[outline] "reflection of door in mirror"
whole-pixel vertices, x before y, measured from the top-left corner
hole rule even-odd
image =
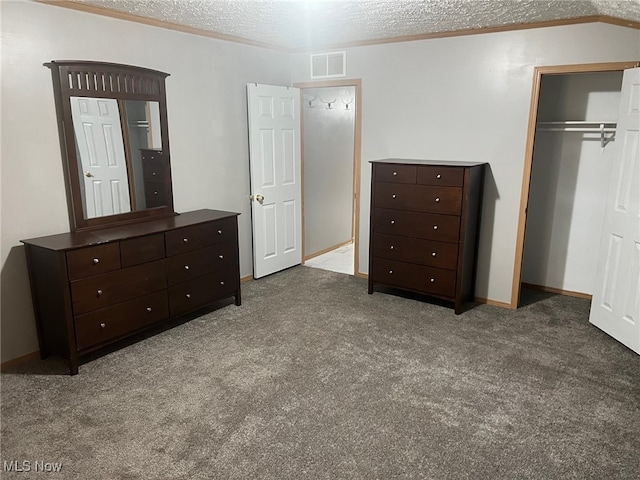
[[[152,208],[167,205],[166,190],[167,176],[165,172],[166,161],[163,156],[159,109],[159,102],[148,101],[126,100],[125,107],[128,129],[128,142],[133,174],[136,204],[136,209]]]
[[[78,169],[82,172],[84,181],[80,183],[83,200],[84,218],[94,218],[102,216],[130,212],[131,208],[129,186],[118,103],[116,99],[81,97],[70,97],[73,121],[78,153]]]

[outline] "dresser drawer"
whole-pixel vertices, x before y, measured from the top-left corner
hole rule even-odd
[[[74,316],[101,308],[166,288],[164,261],[157,261],[127,268],[105,274],[71,282],[71,293]]]
[[[165,235],[167,256],[172,256],[196,250],[212,245],[227,242],[235,242],[237,237],[236,217],[226,219],[179,229],[168,232]]]
[[[169,288],[169,306],[171,315],[178,315],[196,310],[205,306],[219,299],[223,298],[224,294],[230,294],[236,291],[238,280],[237,271],[229,270],[217,272],[186,282],[173,286]]]
[[[460,217],[456,216],[432,214],[415,212],[399,211],[384,209],[374,209],[373,218],[373,227],[375,233],[384,233],[394,235],[411,237],[453,243],[457,243],[459,238],[459,233]]]
[[[464,178],[464,167],[433,166],[419,166],[417,172],[417,183],[424,185],[449,186],[462,187]]]
[[[454,215],[459,215],[461,212],[462,200],[462,189],[455,187],[447,187],[412,185],[405,185],[390,183],[380,183],[376,185],[374,205],[381,208],[395,209]]]
[[[371,248],[374,256],[400,261],[418,264],[452,270],[456,270],[457,262],[458,244],[452,243],[438,242],[413,238],[381,234],[375,234],[373,239]]]
[[[387,182],[409,184],[415,184],[417,176],[417,167],[412,165],[390,164],[380,164],[375,166],[376,175],[375,176],[376,182]]]
[[[372,271],[373,276],[372,281],[377,283],[404,288],[419,292],[449,297],[453,297],[455,293],[455,286],[456,272],[454,271],[441,269],[397,261],[381,258],[375,258]]]
[[[166,263],[167,271],[167,278],[169,286],[184,282],[217,271],[237,270],[237,248],[235,243],[227,243],[216,245],[192,252],[168,258]]]
[[[112,271],[117,270],[121,268],[120,259],[120,249],[118,241],[106,244],[89,247],[67,252],[66,255],[68,274],[70,280],[75,280],[101,274]]]
[[[168,300],[166,289],[155,293],[117,304],[75,317],[77,350],[80,350],[104,343],[115,339],[146,326],[169,317]]]
[[[121,262],[123,268],[162,259],[165,255],[164,238],[164,234],[156,234],[142,237],[125,240],[120,243]]]

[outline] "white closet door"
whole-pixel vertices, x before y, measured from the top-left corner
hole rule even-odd
[[[607,145],[608,152],[606,160],[612,163],[612,172],[609,184],[607,203],[596,274],[597,283],[591,306],[590,322],[640,355],[640,149],[640,67],[624,71],[620,108],[615,141]]]

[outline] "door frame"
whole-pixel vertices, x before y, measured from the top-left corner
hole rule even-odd
[[[638,66],[638,61],[630,61],[626,62],[613,62],[603,63],[545,66],[538,66],[534,67],[533,81],[528,124],[528,131],[526,141],[525,154],[517,233],[511,301],[509,305],[511,309],[517,309],[520,301],[522,269],[526,228],[527,212],[529,200],[531,176],[532,172],[534,149],[541,85],[543,75],[554,75],[621,71]]]
[[[354,247],[354,275],[360,277],[366,278],[367,275],[359,272],[359,237],[361,161],[361,156],[362,110],[361,105],[362,101],[361,88],[362,83],[361,79],[339,79],[337,80],[332,80],[312,82],[294,83],[293,86],[301,90],[301,99],[305,89],[331,87],[355,87],[355,111],[354,134],[353,175],[352,227]],[[307,258],[305,248],[305,221],[304,188],[304,109],[304,102],[300,101],[300,107],[301,129],[301,171],[302,179],[301,183],[302,187],[302,240],[303,264]]]

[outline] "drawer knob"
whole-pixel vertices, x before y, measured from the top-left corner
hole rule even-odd
[[[390,248],[392,251],[394,249],[394,245],[391,245]]]
[[[106,326],[106,324],[104,323],[100,323],[100,327],[103,328],[107,327]]]
[[[435,200],[436,203],[439,203],[440,202],[440,198],[438,197],[436,197]]]
[[[434,225],[433,228],[434,230],[438,230],[438,225]]]
[[[224,259],[224,255],[219,255],[219,259]]]
[[[154,191],[154,195],[158,195],[158,192],[156,191]]]
[[[395,170],[393,173],[393,176],[397,176],[397,172]]]
[[[393,274],[393,270],[389,270],[389,274]]]
[[[430,278],[430,282],[433,283],[435,282],[435,278]]]
[[[436,177],[438,179],[442,178],[441,177],[441,174],[437,174]]]
[[[146,310],[149,314],[152,310],[152,309],[151,307],[147,307]]]
[[[188,238],[183,238],[183,243],[188,243]]]
[[[396,198],[396,194],[392,194],[392,198],[395,199]]]
[[[224,281],[220,281],[220,285],[225,285],[225,282]]]
[[[188,293],[185,295],[187,299],[190,299],[191,298],[191,294],[189,293]]]
[[[103,294],[103,290],[102,289],[98,289],[97,291],[97,295],[100,296]]]
[[[156,176],[158,174],[156,172],[152,172],[152,176]]]
[[[431,256],[434,257],[436,257],[436,252],[432,252]]]
[[[189,265],[185,265],[184,268],[185,270],[189,270],[190,269]]]
[[[93,264],[98,264],[99,262],[99,258],[93,258]]]
[[[223,231],[222,230],[218,230],[217,233],[220,235],[222,235]]]
[[[395,220],[391,220],[390,222],[391,224],[395,224]]]

